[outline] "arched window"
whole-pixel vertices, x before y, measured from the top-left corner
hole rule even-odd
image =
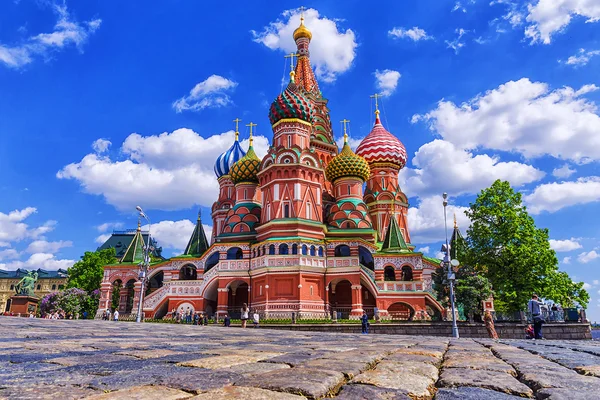
[[[308,251],[308,249],[307,245],[303,245],[302,248],[302,255],[307,255]]]
[[[275,245],[273,244],[272,243],[269,247],[269,255],[275,255]]]
[[[271,218],[271,204],[269,203],[267,203],[266,212],[266,219],[268,222]]]
[[[41,286],[42,285],[38,284],[36,290],[41,290]]]
[[[242,259],[243,257],[243,252],[241,248],[237,247],[233,247],[227,250],[227,259]]]
[[[384,189],[385,189],[385,181],[383,177],[381,179],[381,188]]]
[[[323,257],[323,248],[321,245],[318,249],[318,255],[319,257]]]
[[[294,255],[298,254],[298,246],[297,244],[293,244],[292,247],[292,254]]]
[[[311,219],[311,203],[309,202],[307,202],[306,207],[306,219]]]
[[[52,290],[56,290],[56,284],[54,284],[53,283],[51,291]]]
[[[205,263],[204,273],[208,271],[216,265],[218,264],[219,260],[219,252],[213,252],[207,259]]]
[[[244,189],[244,199],[247,199],[248,198],[248,194],[247,189]]]
[[[384,280],[387,281],[394,281],[396,280],[395,275],[395,271],[394,267],[390,266],[386,266],[384,270]]]
[[[311,256],[315,256],[316,254],[316,249],[314,245],[310,247],[310,254]]]
[[[181,268],[179,272],[179,280],[196,280],[197,278],[197,271],[195,266],[191,265],[186,265]]]
[[[349,246],[345,245],[338,245],[335,249],[335,257],[349,257],[350,255],[350,250]]]
[[[279,246],[279,254],[282,255],[288,255],[289,253],[289,248],[287,244],[284,243]]]
[[[290,216],[290,208],[289,204],[285,203],[287,204],[284,204],[284,218],[289,218]]]
[[[310,295],[313,296],[314,292],[313,291],[313,287],[311,284],[310,289]]]
[[[262,249],[262,255],[264,256],[266,253],[266,246],[263,246]]]
[[[402,280],[405,281],[412,281],[413,279],[413,274],[412,269],[410,266],[406,265],[402,267]]]
[[[291,135],[289,135],[287,136],[288,148],[291,148]]]
[[[348,195],[351,195],[351,187],[349,184],[347,187]]]
[[[373,257],[371,253],[367,248],[363,246],[359,246],[359,261],[361,265],[363,265],[369,269],[373,271],[374,271],[374,261]]]

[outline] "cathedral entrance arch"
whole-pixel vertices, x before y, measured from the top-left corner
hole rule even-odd
[[[387,310],[389,315],[392,320],[412,320],[414,316],[415,312],[412,306],[406,303],[402,302],[396,302],[389,306]]]
[[[346,279],[339,279],[331,282],[329,286],[329,304],[331,311],[337,313],[337,319],[348,319],[352,308],[352,283]]]
[[[124,289],[125,293],[124,306],[124,313],[126,314],[130,314],[133,308],[134,296],[135,291],[134,288],[135,283],[135,279],[130,279],[126,284]]]
[[[241,316],[241,310],[244,303],[249,306],[249,300],[248,283],[244,281],[240,280],[232,281],[228,286],[229,289],[228,294],[227,312],[232,319],[239,319]]]
[[[212,316],[217,308],[218,292],[218,279],[214,279],[208,283],[202,294],[201,294],[204,299],[204,312],[210,317]]]

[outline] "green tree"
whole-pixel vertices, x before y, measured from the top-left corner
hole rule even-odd
[[[117,280],[113,285],[113,287],[111,295],[111,308],[114,310],[119,308],[120,300],[120,292],[123,286],[121,281]]]
[[[494,288],[496,307],[499,311],[514,311],[523,310],[532,293],[537,293],[541,296],[565,304],[568,300],[586,307],[589,296],[582,287],[572,283],[566,273],[558,271],[558,262],[555,252],[550,248],[548,229],[538,229],[522,203],[521,194],[513,190],[508,182],[497,180],[491,187],[482,191],[466,213],[472,224],[468,230],[467,242],[470,255],[470,261],[476,270],[484,271]]]
[[[103,277],[103,266],[117,262],[115,248],[108,249],[100,250],[93,252],[86,252],[81,259],[68,269],[68,276],[67,288],[80,288],[90,293],[96,290],[100,289],[100,285]]]

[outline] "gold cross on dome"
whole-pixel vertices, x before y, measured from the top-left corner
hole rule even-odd
[[[300,8],[301,19],[304,20],[304,14],[305,8],[306,7],[302,6]]]
[[[370,97],[375,99],[375,103],[376,113],[379,113],[378,104],[378,99],[383,96],[380,96],[382,95],[376,93],[376,94],[370,96]]]
[[[237,141],[239,137],[239,132],[238,125],[240,121],[241,123],[241,119],[237,118],[232,121],[235,122],[236,127],[235,128],[235,140]]]
[[[252,133],[252,128],[257,126],[258,125],[251,122],[245,126],[248,126],[250,128],[249,139],[249,146],[252,146],[253,142],[253,136],[252,138],[253,131]]]
[[[351,120],[344,119],[339,122],[343,123],[344,137],[344,142],[347,142],[348,135],[347,134],[347,125],[350,121]]]
[[[293,52],[289,54],[284,56],[284,58],[288,58],[292,59],[290,60],[291,70],[294,70],[294,57],[298,57],[300,55]]]

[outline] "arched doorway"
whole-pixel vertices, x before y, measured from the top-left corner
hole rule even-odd
[[[132,312],[135,292],[134,287],[135,283],[135,279],[130,279],[125,286],[126,292],[125,310],[125,314],[129,314]]]
[[[182,267],[179,272],[179,280],[196,280],[197,278],[197,270],[195,266],[190,264],[189,264]]]
[[[227,250],[227,259],[231,260],[232,259],[242,259],[243,257],[243,252],[241,248],[237,247],[233,247]]]
[[[204,311],[208,317],[212,317],[217,309],[218,287],[218,279],[214,279],[213,281],[209,283],[202,294],[204,301]]]
[[[145,294],[146,296],[162,287],[163,286],[164,272],[160,271],[156,273],[149,279],[147,286],[146,292]]]
[[[389,306],[387,311],[389,315],[392,320],[412,320],[414,316],[414,309],[406,303],[398,302]]]
[[[362,307],[367,314],[369,318],[374,318],[375,314],[376,298],[373,292],[369,289],[369,285],[361,279],[361,283],[362,289],[361,287]]]
[[[384,269],[384,281],[394,281],[396,280],[395,275],[395,268],[392,266],[386,266]]]
[[[405,281],[412,281],[413,279],[413,272],[411,267],[407,265],[406,265],[402,267],[402,280]]]
[[[206,273],[216,265],[218,264],[219,260],[219,252],[213,252],[207,259],[205,263],[205,264],[204,272]]]
[[[249,305],[249,299],[248,284],[243,281],[235,281],[230,283],[229,287],[228,296],[228,312],[229,316],[233,319],[239,319],[241,316],[241,309],[244,303]]]
[[[374,271],[374,260],[372,254],[368,249],[363,246],[358,246],[359,252],[359,256],[360,264],[363,265],[372,271]]]
[[[120,303],[120,294],[123,284],[121,280],[120,279],[116,279],[112,284],[111,299],[110,307],[111,311],[113,311],[119,309]]]
[[[352,307],[352,284],[349,280],[345,280],[334,281],[329,284],[329,302],[330,310],[337,313],[337,319],[349,319],[350,314]]]
[[[338,245],[335,249],[335,257],[349,257],[350,255],[350,247],[346,245]]]

